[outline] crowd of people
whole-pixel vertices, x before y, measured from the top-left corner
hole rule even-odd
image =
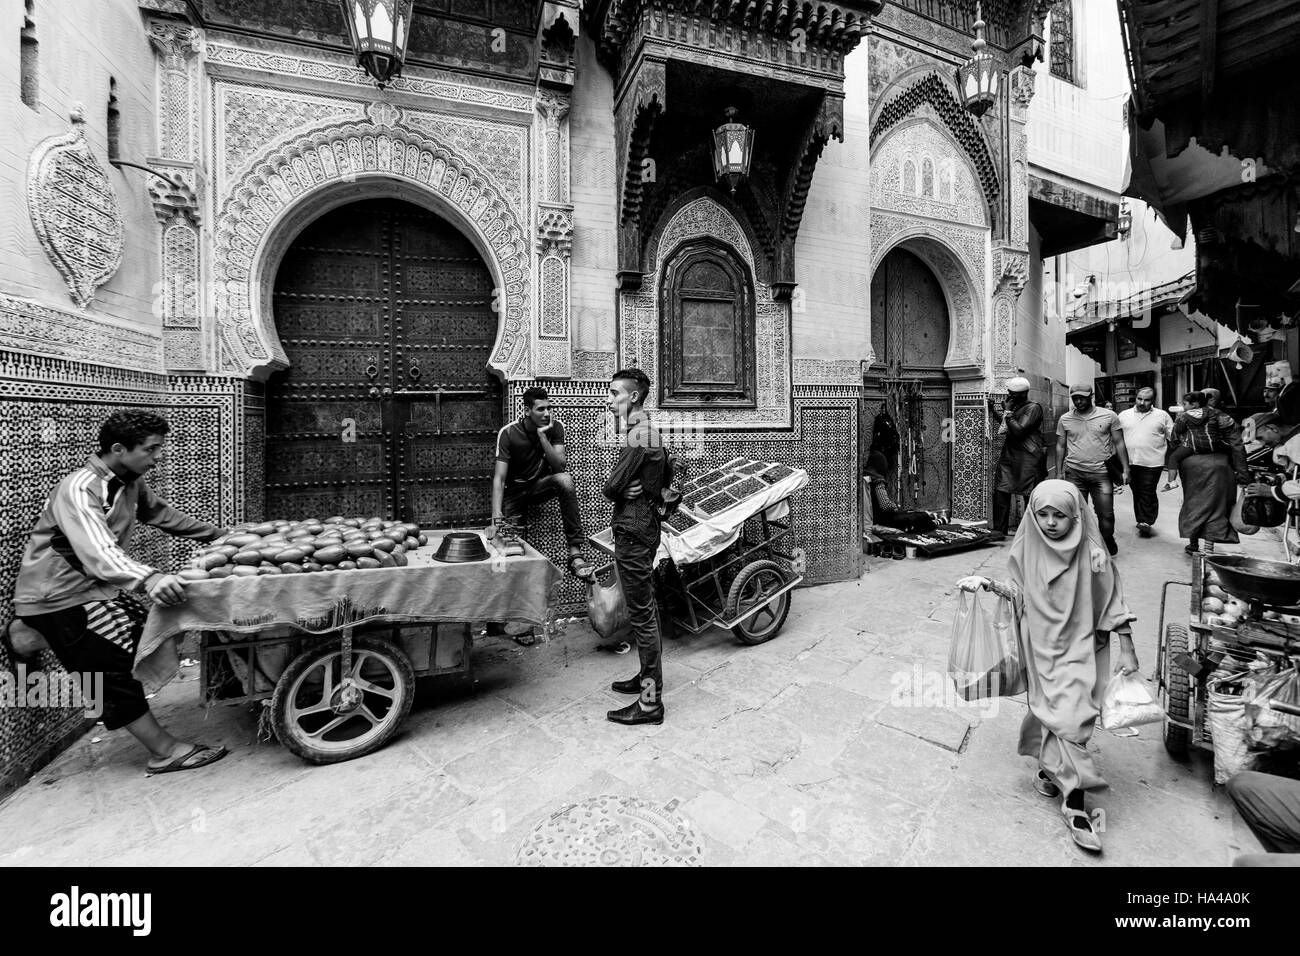
[[[1139,667],[1129,623],[1136,618],[1124,598],[1116,555],[1114,496],[1129,486],[1138,536],[1152,538],[1160,507],[1159,492],[1181,483],[1184,494],[1177,527],[1189,553],[1213,551],[1215,544],[1238,542],[1238,528],[1253,533],[1260,523],[1280,524],[1292,502],[1300,502],[1300,420],[1280,415],[1278,389],[1266,395],[1275,410],[1251,417],[1245,430],[1222,409],[1222,393],[1213,387],[1186,393],[1172,415],[1156,406],[1154,389],[1141,388],[1132,407],[1118,413],[1096,404],[1090,384],[1070,387],[1071,408],[1056,419],[1056,479],[1046,479],[1046,447],[1041,435],[1043,408],[1029,399],[1026,378],[1006,381],[1007,396],[998,431],[1004,440],[994,490],[993,529],[1004,537],[1008,531],[1013,494],[1028,501],[1009,553],[1005,581],[970,575],[957,582],[964,591],[990,590],[1011,602],[1020,623],[1027,674],[1028,709],[1020,730],[1019,753],[1038,759],[1034,789],[1057,801],[1074,842],[1089,851],[1100,852],[1102,840],[1085,805],[1085,792],[1106,786],[1088,747],[1112,674],[1133,674]],[[1227,791],[1266,849],[1300,866],[1300,781],[1251,772],[1235,777]],[[1119,639],[1118,655],[1112,655],[1111,638]]]

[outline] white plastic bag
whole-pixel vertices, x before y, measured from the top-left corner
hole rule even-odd
[[[1165,711],[1153,697],[1147,687],[1146,682],[1134,675],[1115,674],[1108,683],[1103,696],[1101,721],[1104,729],[1113,731],[1118,729],[1135,727],[1143,724],[1161,722],[1165,719]]]
[[[958,693],[967,701],[1017,695],[1026,692],[1027,679],[1020,641],[1018,622],[1013,605],[1008,599],[999,596],[997,611],[991,617],[983,608],[978,597],[963,590],[960,594],[958,611],[954,619],[949,659],[949,674]]]

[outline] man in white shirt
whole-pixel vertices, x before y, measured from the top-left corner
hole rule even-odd
[[[1118,416],[1128,454],[1130,467],[1130,482],[1133,492],[1133,504],[1138,533],[1143,537],[1150,537],[1159,509],[1157,487],[1165,461],[1173,425],[1172,419],[1164,410],[1154,407],[1155,391],[1148,387],[1137,391],[1135,407],[1122,411]]]

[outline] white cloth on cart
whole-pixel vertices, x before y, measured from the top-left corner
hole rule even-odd
[[[688,513],[699,522],[683,532],[671,533],[666,527],[662,534],[655,562],[670,558],[679,565],[699,562],[719,553],[736,541],[745,520],[765,510],[769,520],[784,520],[790,513],[788,498],[808,484],[809,476],[805,470],[795,469],[791,474],[771,485],[762,493],[746,497],[734,505],[714,515],[707,515],[692,510]],[[608,527],[590,539],[608,553],[613,554],[612,531]]]

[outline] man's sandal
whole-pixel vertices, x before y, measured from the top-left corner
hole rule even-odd
[[[1077,810],[1066,805],[1063,800],[1061,807],[1061,811],[1073,840],[1077,845],[1088,851],[1100,853],[1102,849],[1101,839],[1093,828],[1092,821],[1086,810]]]
[[[1036,772],[1033,783],[1034,789],[1041,795],[1051,798],[1055,798],[1060,796],[1060,791],[1057,786],[1045,772],[1040,769]]]
[[[214,747],[196,743],[188,752],[173,758],[159,767],[147,766],[146,771],[149,776],[165,773],[175,772],[203,767],[221,759],[229,753],[224,746]]]

